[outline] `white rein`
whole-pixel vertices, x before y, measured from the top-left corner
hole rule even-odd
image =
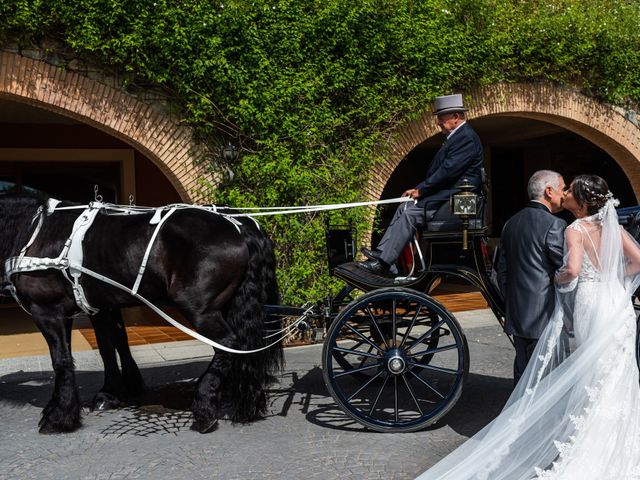
[[[290,207],[263,207],[239,208],[175,204],[160,208],[116,205],[96,201],[86,205],[61,207],[58,200],[49,199],[44,213],[42,205],[37,211],[32,220],[38,222],[30,239],[17,256],[7,259],[5,263],[5,272],[10,291],[18,304],[28,313],[31,314],[21,303],[10,277],[15,274],[40,270],[59,269],[71,284],[78,307],[88,314],[95,314],[99,310],[89,305],[80,282],[80,274],[85,274],[122,290],[135,297],[150,308],[166,321],[188,335],[216,349],[235,354],[246,354],[255,353],[269,348],[293,334],[294,329],[307,318],[313,307],[308,307],[297,320],[285,327],[264,337],[265,339],[280,335],[278,339],[263,347],[252,350],[237,350],[218,343],[188,328],[168,315],[138,292],[152,247],[162,226],[177,209],[195,208],[220,215],[232,223],[240,233],[241,222],[232,217],[250,217],[332,210],[410,201],[410,198],[404,197],[387,200],[342,204]],[[85,235],[93,223],[99,211],[104,209],[115,212],[119,215],[131,215],[155,212],[149,223],[157,225],[148,243],[132,289],[83,266],[83,251],[82,246]],[[53,214],[57,210],[80,210],[84,210],[76,220],[71,233],[58,257],[54,258],[26,256],[26,251],[34,242],[42,227],[44,216]],[[253,213],[221,213],[226,210],[248,210]],[[167,213],[163,216],[165,209]]]

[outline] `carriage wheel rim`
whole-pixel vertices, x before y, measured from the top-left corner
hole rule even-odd
[[[461,395],[463,383],[468,373],[468,347],[463,333],[454,317],[441,305],[430,297],[407,289],[391,288],[384,291],[373,291],[351,303],[334,322],[329,332],[323,353],[323,358],[325,382],[331,394],[338,404],[351,418],[372,429],[382,431],[398,430],[409,431],[423,428],[437,421],[453,407]],[[439,403],[427,413],[422,412],[418,405],[416,414],[409,418],[398,418],[398,412],[392,420],[382,418],[372,411],[366,412],[366,407],[354,405],[338,384],[338,375],[344,376],[345,372],[337,372],[331,358],[328,354],[337,344],[337,338],[343,327],[363,306],[390,299],[396,295],[404,302],[413,302],[417,309],[425,309],[429,312],[435,312],[438,318],[449,328],[455,343],[457,366],[449,388],[443,397],[446,401]],[[376,375],[383,384],[382,390],[391,384],[395,390],[394,394],[398,396],[398,389],[411,389],[410,382],[415,375],[411,372],[412,359],[402,350],[387,347],[379,353],[381,364],[377,370],[371,369],[371,375]],[[400,357],[406,362],[404,367],[396,366],[392,362]],[[417,401],[414,395],[413,402],[425,401],[422,392]]]

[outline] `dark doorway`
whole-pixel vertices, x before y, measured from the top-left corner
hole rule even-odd
[[[98,193],[105,202],[116,203],[120,197],[120,164],[115,162],[93,164],[69,162],[37,162],[19,163],[3,162],[0,166],[0,190],[7,192],[11,191],[20,192],[42,192],[53,198],[86,203],[95,199],[94,187],[98,189]]]

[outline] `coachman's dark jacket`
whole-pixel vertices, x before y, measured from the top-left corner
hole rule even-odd
[[[438,151],[429,166],[425,180],[415,187],[421,192],[417,205],[422,206],[428,203],[442,203],[449,200],[451,194],[461,191],[454,187],[463,180],[468,179],[479,191],[482,181],[481,170],[483,163],[483,151],[481,142],[477,134],[466,122],[448,139]]]

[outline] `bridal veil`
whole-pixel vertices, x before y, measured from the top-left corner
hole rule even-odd
[[[565,236],[565,263],[556,276],[557,292],[555,310],[537,345],[531,361],[500,415],[472,438],[419,477],[423,480],[448,479],[509,480],[541,478],[575,480],[640,478],[640,391],[635,353],[636,323],[631,297],[640,282],[640,246],[619,226],[614,200],[610,198],[598,214],[578,220],[568,227]]]

